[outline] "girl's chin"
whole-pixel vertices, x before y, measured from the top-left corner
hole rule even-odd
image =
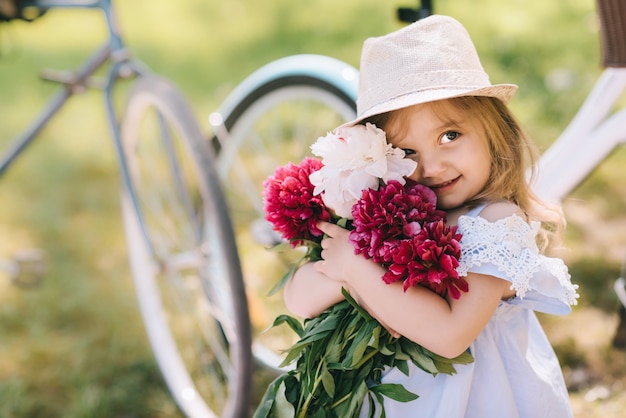
[[[437,205],[438,209],[444,210],[445,211],[449,211],[454,210],[462,206],[463,206],[464,202],[458,202],[448,199],[438,197],[438,201]]]

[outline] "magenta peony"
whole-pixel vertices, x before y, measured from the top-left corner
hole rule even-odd
[[[467,282],[458,276],[456,269],[461,253],[459,242],[461,235],[456,233],[457,228],[445,226],[445,212],[436,209],[436,194],[427,187],[408,180],[405,186],[393,180],[376,190],[364,190],[361,198],[353,207],[353,221],[350,239],[354,246],[356,254],[361,254],[388,268],[382,279],[387,283],[402,281],[405,292],[411,286],[420,284],[442,295],[447,294],[456,299],[460,298],[460,291],[466,292],[468,288]]]
[[[367,142],[357,141],[342,152],[332,152],[343,140],[329,136],[319,144],[330,162],[333,158],[340,169],[321,175],[323,162],[310,158],[304,159],[300,165],[289,164],[280,168],[264,182],[264,193],[266,218],[280,234],[294,246],[307,245],[307,253],[275,288],[280,288],[303,262],[321,259],[321,232],[316,225],[320,220],[333,222],[350,230],[349,238],[356,252],[387,268],[383,278],[386,283],[402,282],[405,291],[412,286],[423,285],[441,295],[457,298],[468,289],[467,283],[456,271],[461,253],[457,228],[445,226],[445,212],[436,209],[436,195],[432,190],[409,179],[391,180],[389,172],[376,173],[374,184],[356,193],[351,192],[355,182],[347,181],[356,170],[356,184],[369,177],[357,171],[362,169],[359,158],[370,155],[361,151],[371,149]],[[356,416],[364,400],[376,396],[381,403],[383,396],[407,403],[419,396],[398,385],[382,384],[380,371],[387,367],[406,368],[407,360],[432,375],[456,373],[453,364],[466,364],[474,361],[468,351],[453,359],[445,359],[402,337],[397,338],[360,307],[347,291],[341,289],[345,299],[302,324],[295,318],[283,315],[276,319],[274,326],[287,323],[301,339],[289,349],[283,365],[294,363],[294,369],[278,377],[268,388],[254,417],[269,417],[284,411],[293,416]],[[311,178],[323,181],[323,193],[315,196]],[[339,203],[343,211],[328,207],[330,202]],[[378,131],[370,129],[364,132],[379,135]],[[385,417],[384,406],[377,416]],[[384,152],[373,153],[385,157]]]
[[[322,167],[321,161],[317,159],[306,157],[297,165],[290,163],[277,169],[274,174],[266,179],[263,184],[264,190],[264,207],[267,221],[271,223],[276,231],[289,241],[294,248],[308,241],[320,242],[323,234],[315,225],[320,221],[331,221],[331,214],[322,201],[321,196],[313,194],[314,187],[309,180],[309,175]]]

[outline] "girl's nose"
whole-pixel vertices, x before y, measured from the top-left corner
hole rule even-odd
[[[438,176],[444,169],[444,165],[443,161],[437,153],[432,153],[420,156],[418,164],[418,168],[422,178],[433,178]]]

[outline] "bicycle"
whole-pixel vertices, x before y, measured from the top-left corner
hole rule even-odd
[[[13,18],[34,20],[53,8],[92,8],[100,10],[106,17],[109,41],[89,58],[75,74],[46,71],[43,78],[63,84],[61,91],[50,103],[33,126],[18,138],[0,161],[1,175],[71,95],[84,88],[100,88],[105,96],[107,113],[122,179],[121,204],[130,261],[142,315],[155,356],[167,384],[181,410],[191,417],[237,417],[246,415],[251,389],[252,364],[251,345],[246,297],[237,251],[230,226],[230,214],[222,197],[223,190],[233,199],[233,184],[242,193],[257,184],[238,180],[225,189],[219,184],[238,171],[233,169],[234,162],[247,158],[239,152],[251,138],[248,134],[262,135],[267,127],[278,127],[300,133],[297,142],[290,135],[293,156],[300,156],[312,137],[355,116],[357,71],[351,66],[333,58],[319,55],[295,55],[272,62],[257,71],[237,87],[210,120],[218,135],[208,142],[202,134],[185,99],[171,83],[151,73],[142,63],[131,57],[116,27],[112,1],[18,1]],[[117,122],[112,93],[120,78],[136,78],[128,93],[121,123]],[[104,82],[98,82],[91,76],[109,60]],[[251,202],[256,214],[262,207],[260,195]],[[179,149],[172,139],[188,145],[182,157]],[[180,335],[188,321],[194,326],[185,335]],[[200,349],[188,357],[189,348],[199,344]],[[271,159],[264,167],[273,170],[277,162]],[[263,362],[263,355],[255,350],[255,357]],[[196,167],[196,173],[187,173],[188,167]],[[235,219],[239,219],[237,210],[231,209]],[[275,134],[271,144],[280,144]],[[18,282],[23,271],[14,273]],[[169,138],[170,128],[177,137]],[[143,124],[146,119],[156,125]],[[29,275],[22,283],[33,280]],[[165,142],[162,149],[158,140]]]
[[[0,160],[0,174],[4,173],[72,96],[86,89],[94,88],[101,91],[121,179],[121,205],[130,263],[141,313],[155,357],[171,393],[180,409],[188,416],[209,417],[238,417],[247,414],[250,389],[251,359],[249,319],[238,254],[230,219],[215,166],[214,156],[185,98],[171,82],[153,73],[130,53],[119,31],[112,0],[75,1],[69,0],[10,1],[2,1],[2,22],[17,19],[34,20],[54,9],[84,8],[99,11],[105,20],[108,40],[72,72],[43,71],[44,80],[60,83],[61,87],[35,119],[7,148]],[[36,257],[26,262],[9,263],[16,281],[25,285],[34,283],[33,272],[19,270],[33,264],[41,274],[40,260]],[[116,106],[116,97],[124,79],[132,79],[123,111]],[[94,77],[101,68],[104,72],[102,78]]]
[[[258,86],[257,74],[253,74],[230,96],[220,111],[209,118],[214,130],[213,141],[222,152],[218,157],[219,172],[230,200],[237,237],[241,250],[250,256],[253,265],[247,271],[244,259],[244,275],[249,298],[262,300],[266,307],[273,302],[267,300],[267,291],[276,280],[289,269],[295,259],[281,258],[280,254],[268,252],[265,248],[280,242],[263,219],[261,183],[274,169],[290,161],[296,162],[309,153],[307,148],[320,134],[319,130],[296,142],[300,146],[283,151],[287,136],[262,136],[262,130],[251,128],[248,119],[239,123],[239,110],[235,105],[255,100],[251,94]],[[558,202],[571,193],[611,152],[625,141],[618,128],[626,118],[626,108],[609,116],[611,108],[626,85],[626,55],[617,35],[626,24],[615,24],[614,19],[626,16],[625,10],[608,12],[600,6],[599,11],[604,22],[613,21],[613,25],[603,24],[605,50],[616,55],[607,58],[611,68],[607,68],[575,118],[566,130],[539,159],[539,175],[534,186],[537,193],[545,199]],[[280,340],[273,331],[269,338],[261,333],[275,315],[267,315],[266,322],[257,326],[253,352],[256,359],[266,366],[280,371],[281,358],[279,351],[290,345],[284,340]],[[418,8],[401,8],[397,10],[399,21],[410,22],[432,14],[432,1],[418,1]],[[626,304],[623,274],[615,283],[615,289],[622,303]],[[284,308],[278,300],[274,312],[284,312]],[[327,130],[341,123],[327,123],[322,126]],[[257,270],[270,271],[267,275],[260,278]],[[354,95],[355,83],[347,88]],[[265,148],[253,145],[257,143],[268,144]],[[244,185],[237,176],[244,176]],[[612,7],[621,7],[617,1]],[[252,116],[253,121],[263,120]],[[626,323],[622,322],[619,327],[624,328]]]
[[[626,5],[618,0],[596,0],[596,7],[600,24],[601,62],[604,70],[574,117],[553,144],[541,155],[535,189],[539,196],[559,203],[579,185],[620,146],[626,145],[626,137],[619,132],[626,120],[626,108],[620,107],[613,111],[620,96],[626,89],[626,50],[624,46],[624,31],[626,27]],[[614,282],[613,289],[619,302],[619,322],[613,344],[626,349],[626,256],[623,261],[619,277]]]
[[[290,159],[297,161],[308,151],[308,145],[329,129],[354,117],[354,99],[356,95],[357,70],[348,64],[326,57],[306,55],[286,58],[270,64],[252,75],[237,87],[216,113],[208,117],[214,131],[209,136],[214,151],[220,152],[216,161],[211,158],[231,206],[230,214],[234,221],[237,243],[243,252],[253,247],[266,266],[271,265],[276,270],[269,273],[270,283],[251,278],[244,262],[244,276],[249,298],[254,299],[250,292],[256,292],[261,305],[266,305],[265,299],[267,290],[280,275],[280,270],[288,268],[290,261],[266,251],[264,245],[275,243],[275,237],[263,222],[261,199],[261,183],[278,166]],[[264,340],[261,331],[268,324],[259,324],[257,328],[257,335],[252,345],[254,358],[271,369],[277,368],[281,359],[277,352],[284,344],[273,345]],[[272,137],[272,141],[264,142],[272,151],[262,152],[252,144],[260,143],[258,133],[281,126],[288,130],[302,129],[296,142],[291,135]],[[133,250],[142,240],[141,231],[133,214],[132,204],[123,199],[125,219],[129,219],[129,235],[135,239],[129,246]],[[247,387],[239,392],[226,393],[231,405],[236,400],[245,405]],[[319,118],[303,111],[296,105],[311,102],[317,103]],[[230,374],[231,380],[249,381],[250,364],[241,368],[241,374]],[[287,141],[293,145],[286,157],[279,155],[274,147]],[[240,293],[238,299],[225,299],[223,303],[240,306],[246,302]],[[137,264],[144,265],[146,251],[130,258],[140,260]],[[295,116],[306,115],[310,131]],[[186,401],[179,390],[177,402],[185,406]],[[277,87],[283,87],[291,93],[283,96]],[[281,122],[272,122],[271,114],[277,114]],[[181,406],[187,415],[195,416],[192,410]],[[242,167],[253,172],[247,175],[241,171]],[[239,416],[231,411],[223,416]],[[175,394],[177,385],[171,384],[171,389]],[[183,266],[187,261],[181,258],[179,266]],[[150,296],[150,301],[158,300],[158,296]],[[231,342],[227,341],[223,346],[230,347]],[[209,394],[207,398],[209,403],[213,395]],[[155,284],[148,276],[147,282]],[[266,314],[270,320],[275,315]],[[139,294],[150,294],[147,290]],[[31,3],[52,3],[40,1]],[[240,181],[240,176],[248,181]],[[280,102],[283,106],[275,107]]]
[[[278,167],[289,161],[297,161],[307,153],[312,140],[322,135],[329,129],[355,117],[356,111],[357,69],[343,62],[323,55],[294,55],[271,62],[253,73],[237,86],[217,111],[208,116],[213,134],[211,141],[218,155],[217,169],[229,202],[239,248],[247,253],[242,262],[249,301],[257,312],[264,310],[259,318],[252,317],[256,332],[252,348],[255,359],[269,369],[278,370],[282,359],[277,353],[289,339],[279,337],[274,333],[263,332],[282,308],[282,301],[268,302],[267,294],[272,282],[291,266],[294,260],[289,254],[267,251],[267,247],[279,242],[280,238],[263,218],[262,181]],[[254,273],[256,269],[269,269],[271,278]]]

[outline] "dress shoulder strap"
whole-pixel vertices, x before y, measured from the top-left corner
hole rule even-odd
[[[464,216],[475,217],[477,217],[483,209],[487,206],[488,206],[488,203],[483,203],[479,205],[470,209],[469,211],[464,214]]]

